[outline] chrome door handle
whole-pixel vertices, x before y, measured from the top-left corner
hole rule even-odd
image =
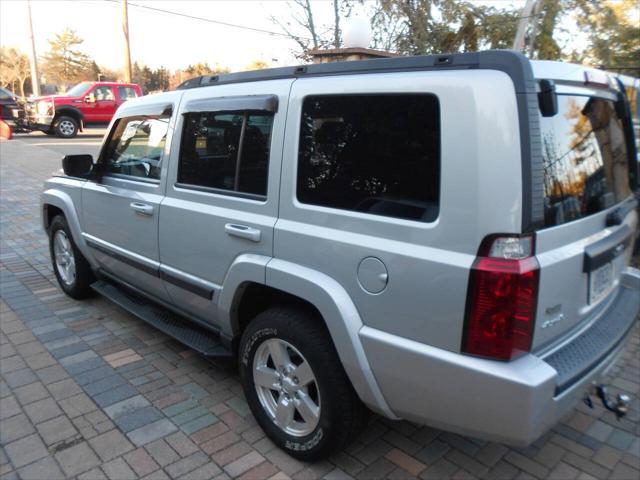
[[[142,203],[137,202],[134,202],[130,203],[130,208],[136,212],[138,214],[149,216],[153,215],[153,210],[154,210],[153,206]]]
[[[244,225],[233,224],[228,222],[225,226],[225,232],[230,235],[242,238],[247,239],[254,242],[259,242],[261,239],[261,231],[257,229]]]

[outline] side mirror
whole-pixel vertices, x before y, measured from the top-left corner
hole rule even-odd
[[[539,109],[543,117],[554,117],[558,112],[558,105],[555,84],[552,80],[543,79],[539,81],[540,89],[538,96]]]
[[[96,98],[94,94],[92,93],[88,94],[90,95],[85,96],[84,100],[86,104],[87,103],[94,103],[96,102]]]
[[[68,176],[81,178],[86,177],[91,173],[93,165],[93,159],[92,155],[84,154],[79,155],[67,155],[62,160],[62,165],[64,173]]]

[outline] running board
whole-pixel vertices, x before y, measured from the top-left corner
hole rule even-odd
[[[164,333],[172,337],[203,355],[210,358],[227,359],[232,357],[232,353],[221,344],[219,336],[215,333],[199,326],[193,322],[159,305],[153,303],[139,295],[127,291],[105,281],[100,280],[90,285],[92,289],[142,320]]]

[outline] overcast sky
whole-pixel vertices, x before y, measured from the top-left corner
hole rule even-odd
[[[279,32],[279,28],[269,20],[270,14],[282,19],[289,19],[287,2],[276,0],[251,0],[181,1],[129,0],[129,15],[130,37],[132,60],[141,62],[155,68],[161,66],[174,69],[205,60],[212,65],[217,63],[240,71],[253,60],[262,60],[273,66],[297,63],[291,52],[296,46],[294,42],[284,37],[245,30],[149,10],[134,6],[137,4],[240,25]],[[105,0],[79,0],[69,1],[47,0],[32,0],[32,11],[37,53],[42,56],[49,48],[47,40],[67,26],[77,31],[78,35],[85,40],[82,49],[100,65],[120,70],[123,56],[123,38],[121,24],[121,2]],[[0,0],[0,45],[17,47],[27,53],[30,49],[28,32],[27,5],[25,0]],[[331,1],[315,0],[313,9],[318,23],[330,25],[333,13]],[[496,5],[522,5],[524,0],[486,0],[480,2]],[[366,16],[367,6],[358,8],[360,15]]]

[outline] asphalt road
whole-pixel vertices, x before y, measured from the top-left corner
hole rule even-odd
[[[106,132],[106,128],[102,127],[100,128],[87,128],[73,139],[65,139],[54,136],[50,136],[40,132],[33,132],[26,134],[15,134],[12,141],[20,142],[29,147],[39,147],[51,150],[59,154],[61,159],[64,155],[77,154],[92,154],[96,159],[104,136]]]

